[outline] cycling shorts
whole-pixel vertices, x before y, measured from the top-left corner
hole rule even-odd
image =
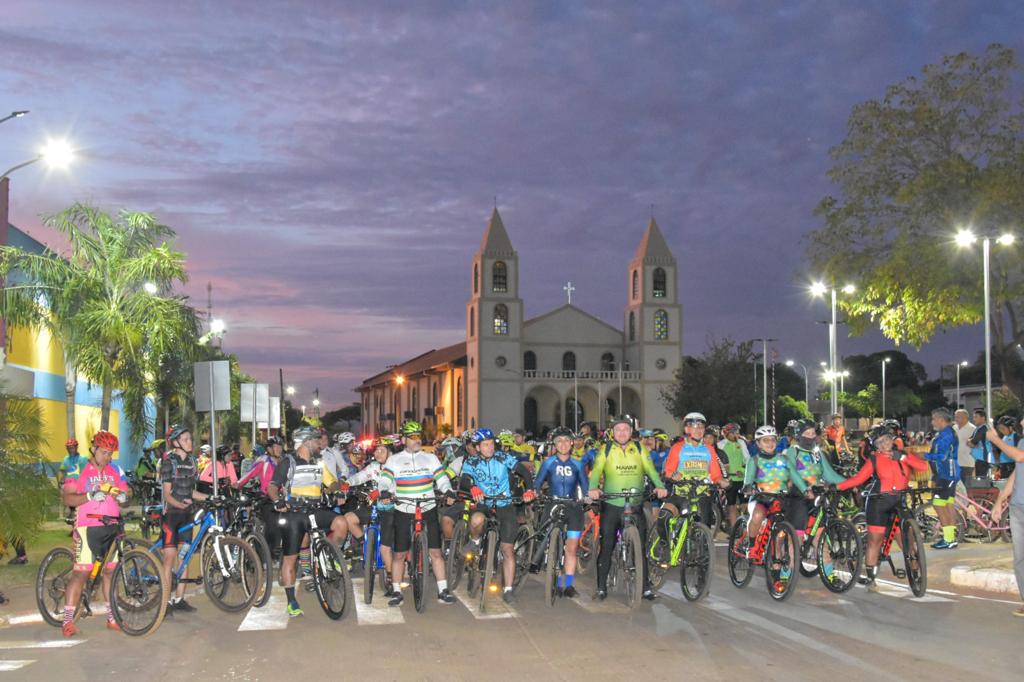
[[[464,506],[461,501],[453,505],[448,506],[441,512],[442,516],[450,519],[454,522],[458,522],[463,516]]]
[[[490,513],[493,511],[498,522],[499,543],[510,544],[514,542],[519,526],[516,509],[511,505],[493,508],[482,506],[477,506],[473,508],[473,512]]]
[[[169,508],[164,511],[161,521],[161,529],[164,548],[176,547],[180,544],[188,544],[192,537],[192,529],[182,532],[178,529],[193,522],[193,512],[192,508],[186,509]]]
[[[275,519],[274,523],[279,531],[283,549],[283,556],[293,556],[298,554],[303,545],[303,541],[309,529],[308,514],[299,512],[274,512]],[[328,533],[333,522],[339,515],[328,509],[317,509],[314,513],[315,520],[318,528]]]
[[[743,486],[743,482],[734,480],[730,482],[730,486],[726,490],[726,502],[728,506],[737,505],[740,501],[740,491]]]
[[[394,535],[394,550],[400,553],[409,551],[412,541],[412,536],[415,519],[415,513],[408,513],[395,510],[393,519]],[[422,511],[423,530],[426,534],[428,549],[441,549],[441,537],[438,513],[436,508]]]
[[[880,494],[867,496],[865,503],[865,513],[867,526],[869,531],[885,533],[889,528],[900,502],[900,494]]]
[[[74,571],[91,571],[94,561],[98,560],[102,561],[118,534],[118,528],[114,526],[94,526],[86,527],[80,526],[74,528],[73,539]],[[107,570],[115,567],[120,557],[115,554],[106,565]]]
[[[566,529],[569,537],[574,538],[579,537],[582,532],[584,525],[584,511],[580,505],[572,504],[558,504],[565,509],[566,517]],[[543,509],[541,518],[546,518],[551,514],[553,506],[559,503],[549,503]]]
[[[788,496],[783,500],[783,505],[785,513],[786,521],[790,523],[797,532],[804,532],[808,523],[810,510],[813,505],[813,501],[800,496]]]
[[[936,490],[933,494],[933,506],[942,506],[950,503],[944,502],[939,505],[935,505],[935,500],[952,500],[955,496],[955,491],[958,480],[946,480],[935,477],[931,483]]]
[[[697,513],[701,522],[709,526],[712,525],[713,520],[712,503],[710,497],[705,495],[698,498],[697,507]],[[686,497],[679,495],[672,495],[663,500],[668,504],[672,504],[678,510],[689,510],[693,505],[691,498]]]

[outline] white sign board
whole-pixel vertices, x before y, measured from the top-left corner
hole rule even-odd
[[[269,397],[269,407],[270,417],[269,422],[258,422],[258,429],[280,429],[280,397]]]
[[[200,412],[231,410],[230,389],[230,370],[228,361],[194,362],[195,411]]]
[[[240,422],[253,422],[253,412],[255,407],[255,422],[266,422],[269,418],[269,384],[262,384],[242,383],[240,387]]]

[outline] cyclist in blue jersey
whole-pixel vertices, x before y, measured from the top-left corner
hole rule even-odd
[[[955,508],[955,489],[960,477],[960,472],[957,455],[959,440],[951,425],[953,421],[952,416],[947,408],[941,407],[932,411],[932,427],[936,434],[925,457],[931,464],[933,476],[933,487],[937,489],[933,496],[932,503],[942,527],[943,537],[930,546],[934,549],[943,550],[956,548],[958,544],[956,537]]]
[[[504,600],[508,604],[513,600],[512,589],[516,568],[513,544],[519,525],[515,508],[511,499],[512,482],[510,474],[514,471],[524,480],[524,501],[529,502],[535,497],[532,472],[527,464],[518,461],[514,454],[496,450],[496,437],[491,429],[481,428],[474,432],[473,441],[478,450],[477,454],[464,461],[459,489],[469,489],[475,505],[469,524],[470,541],[464,549],[464,554],[479,554],[479,541],[485,526],[484,509],[493,509],[499,524],[499,545],[503,556]],[[502,497],[507,499],[489,500],[485,497]]]
[[[550,436],[555,453],[543,461],[534,484],[534,490],[539,494],[545,482],[548,484],[549,494],[553,497],[581,499],[586,497],[589,490],[587,477],[579,461],[572,459],[572,432],[564,427],[558,427],[551,432]],[[576,596],[577,592],[573,585],[577,550],[584,525],[584,513],[582,507],[573,505],[566,508],[567,527],[564,560],[564,576],[559,576],[556,586],[556,593],[560,596],[571,598]],[[543,516],[548,516],[557,503],[552,502],[545,508]]]

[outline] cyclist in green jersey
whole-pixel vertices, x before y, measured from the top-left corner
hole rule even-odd
[[[635,489],[643,492],[645,476],[653,482],[657,498],[664,499],[668,494],[645,446],[632,439],[632,424],[626,417],[619,417],[610,424],[612,440],[600,447],[589,477],[589,496],[598,501],[604,493],[617,493]],[[607,596],[607,581],[615,545],[616,533],[622,527],[624,507],[627,501],[624,497],[601,502],[600,545],[597,567],[598,599],[603,601]],[[638,494],[628,502],[637,509],[634,518],[644,544],[643,555],[647,554],[647,518],[641,507],[642,494]],[[642,561],[643,599],[652,600],[656,597],[650,586],[646,568]]]
[[[726,491],[726,512],[729,528],[734,524],[739,514],[740,490],[743,486],[746,462],[749,457],[749,451],[747,443],[740,436],[739,424],[729,423],[724,426],[722,430],[723,439],[717,445],[725,454],[727,459],[727,471],[726,476],[729,482],[729,487]]]

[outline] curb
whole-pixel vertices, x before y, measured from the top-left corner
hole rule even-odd
[[[993,592],[1018,594],[1018,586],[1014,572],[1006,569],[984,568],[973,568],[969,566],[962,565],[953,567],[950,572],[950,582],[954,585]]]

